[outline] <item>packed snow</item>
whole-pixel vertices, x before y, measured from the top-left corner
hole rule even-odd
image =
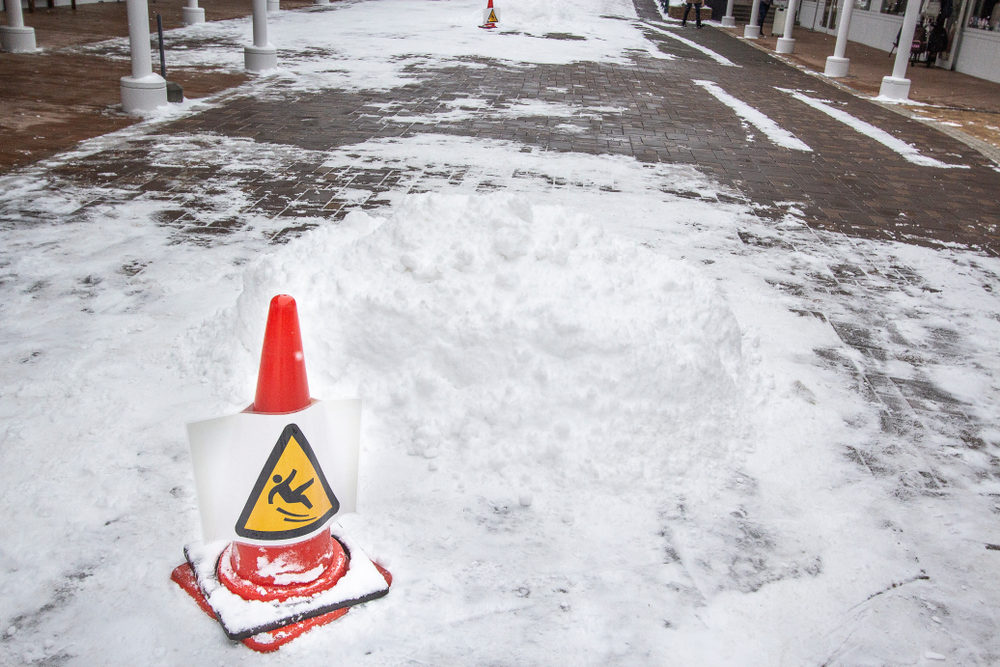
[[[72,181],[51,169],[157,132],[163,117],[0,179],[0,455],[4,528],[0,549],[0,662],[7,664],[736,664],[990,664],[1000,656],[996,613],[1000,499],[997,261],[960,248],[938,249],[855,239],[810,230],[789,201],[780,222],[759,218],[751,203],[690,167],[537,149],[513,143],[432,134],[368,141],[323,154],[213,134],[163,133],[150,148],[150,164],[210,169],[199,213],[206,223],[246,214],[245,174],[318,158],[328,168],[392,169],[407,175],[378,208],[352,211],[340,224],[323,224],[282,246],[268,242],[274,231],[315,219],[252,217],[246,227],[208,245],[186,243],[157,220],[172,203]],[[278,292],[297,298],[311,391],[317,399],[361,398],[363,405],[358,512],[340,517],[341,529],[394,577],[390,593],[264,657],[232,642],[168,577],[202,532],[185,424],[241,411],[252,401],[268,302]],[[500,1],[501,33],[477,30],[483,2],[356,1],[271,16],[284,79],[299,88],[379,89],[405,84],[415,63],[426,69],[482,65],[473,55],[529,64],[591,59],[626,64],[629,53],[652,52],[629,0]],[[236,49],[248,20],[185,28],[206,38],[190,62],[214,62],[227,35]],[[449,118],[482,111],[473,97],[442,109]],[[543,40],[540,35],[569,29],[583,40]],[[900,385],[925,393],[906,397],[890,393]],[[562,118],[594,111],[554,108]]]

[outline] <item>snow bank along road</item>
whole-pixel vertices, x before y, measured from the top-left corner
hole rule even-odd
[[[356,1],[271,16],[282,69],[204,104],[189,104],[4,178],[0,190],[0,456],[4,526],[0,550],[0,661],[13,664],[327,662],[332,654],[351,664],[465,663],[830,664],[989,664],[998,661],[998,386],[997,213],[987,205],[1000,185],[996,165],[941,134],[823,84],[713,29],[680,31],[661,20],[652,1],[504,2],[499,32],[478,31],[481,2]],[[396,577],[391,594],[265,659],[232,645],[166,577],[199,529],[183,423],[244,408],[252,391],[267,299],[282,290],[299,299],[312,392],[319,397],[360,396],[365,402],[360,512],[342,522]],[[249,24],[234,20],[173,31],[167,38],[177,58],[239,70]],[[111,58],[128,52],[123,39],[87,48]]]

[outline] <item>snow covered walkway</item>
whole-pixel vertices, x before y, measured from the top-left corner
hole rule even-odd
[[[0,546],[0,662],[15,664],[520,664],[992,664],[1000,658],[997,621],[1000,499],[998,213],[987,206],[1000,184],[996,165],[944,136],[790,69],[714,29],[683,32],[703,50],[668,37],[651,0],[505,1],[498,32],[477,30],[481,2],[354,1],[272,17],[282,69],[207,103],[189,105],[0,179],[0,502],[5,518]],[[200,531],[184,423],[241,410],[251,401],[267,302],[278,291],[298,299],[313,396],[360,396],[365,404],[359,511],[342,523],[396,577],[390,594],[264,658],[230,642],[167,577]],[[191,60],[237,69],[248,22],[235,20],[171,32]],[[92,49],[113,56],[128,46],[114,41]],[[886,136],[913,147],[895,151]]]

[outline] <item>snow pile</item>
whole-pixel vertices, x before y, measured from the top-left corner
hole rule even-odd
[[[583,26],[602,16],[627,17],[636,17],[634,4],[627,0],[590,0],[586,2],[580,2],[576,0],[549,0],[545,2],[534,0],[497,0],[493,5],[500,11],[501,27],[509,27],[517,29],[527,29],[536,34],[547,32],[574,32]]]
[[[535,203],[521,195],[423,195],[409,196],[387,219],[354,211],[340,227],[326,227],[266,258],[248,276],[235,319],[254,324],[239,331],[244,350],[258,347],[260,319],[272,294],[284,291],[297,297],[307,339],[307,359],[315,381],[341,394],[357,391],[365,402],[379,439],[394,451],[425,457],[465,461],[463,475],[486,485],[520,485],[536,471],[544,471],[546,493],[586,481],[609,480],[622,487],[705,469],[730,456],[732,433],[742,431],[744,375],[739,326],[713,286],[686,266],[608,234],[582,211]],[[231,327],[228,315],[217,322],[219,333]],[[218,341],[212,332],[198,332],[197,340]]]

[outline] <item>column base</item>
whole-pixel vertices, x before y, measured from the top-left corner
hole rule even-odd
[[[721,26],[724,28],[732,28],[736,27],[736,24],[734,16],[724,16],[721,20]]]
[[[277,68],[277,57],[275,47],[268,45],[263,47],[251,46],[245,46],[245,70],[252,72],[261,72]]]
[[[16,53],[32,52],[37,50],[34,27],[26,27],[0,26],[0,48],[7,52]]]
[[[183,24],[187,25],[192,25],[205,22],[205,12],[204,8],[198,7],[192,7],[184,6],[182,9]]]
[[[779,37],[777,40],[775,52],[781,54],[789,54],[793,53],[795,40],[794,38]]]
[[[824,75],[833,78],[838,78],[846,76],[848,74],[850,59],[841,57],[831,56],[826,59]]]
[[[743,37],[747,39],[756,39],[760,37],[760,26],[747,24],[744,29],[744,33]]]
[[[267,12],[276,12],[280,10],[279,4],[279,0],[267,0]]]
[[[314,0],[314,4],[317,5],[326,5],[330,4],[330,0]]]
[[[909,79],[890,76],[885,76],[882,80],[879,97],[884,97],[892,99],[903,100],[908,99],[908,96],[911,83]]]
[[[166,81],[159,75],[152,73],[141,78],[127,77],[122,77],[120,86],[123,110],[127,113],[133,113],[151,110],[168,103]]]

